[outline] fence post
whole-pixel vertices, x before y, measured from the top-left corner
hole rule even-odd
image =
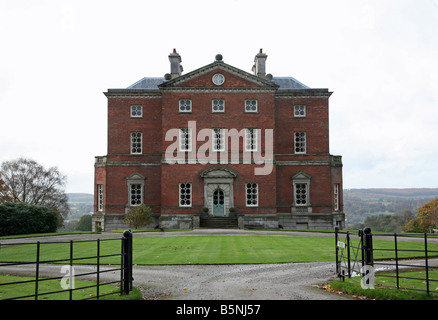
[[[372,238],[371,229],[368,227],[363,229],[363,231],[365,239],[364,245],[365,261],[365,265],[373,265],[373,255]]]
[[[351,278],[352,273],[351,270],[351,261],[350,244],[350,235],[349,231],[347,231],[346,238],[347,253],[348,265],[348,278]]]
[[[339,227],[335,227],[335,247],[336,265],[336,274],[340,275],[338,274],[340,273],[339,269],[339,261],[338,256],[339,252],[338,243],[338,237]]]
[[[123,294],[129,294],[132,288],[132,235],[131,231],[125,231],[123,234],[124,238],[123,239],[123,256],[124,254],[123,261]]]
[[[40,252],[40,243],[41,242],[37,241],[37,247],[36,260],[36,264],[35,289],[35,300],[38,300],[39,282],[39,270]]]
[[[429,273],[428,258],[428,254],[427,237],[427,233],[424,233],[424,237],[425,253],[425,262],[426,276],[426,280],[427,292],[428,296],[430,294],[429,283]]]
[[[396,271],[396,275],[397,289],[399,289],[400,288],[399,283],[399,271],[398,254],[398,250],[397,237],[397,233],[394,233],[394,245],[395,255]]]

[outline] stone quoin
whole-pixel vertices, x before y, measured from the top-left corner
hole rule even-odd
[[[224,220],[239,228],[331,229],[345,226],[342,191],[342,157],[329,154],[329,99],[332,93],[327,89],[312,89],[292,77],[276,77],[266,73],[267,56],[261,48],[255,57],[251,74],[224,62],[219,53],[211,63],[183,75],[182,58],[175,49],[169,54],[170,72],[161,77],[145,77],[128,87],[121,89],[109,89],[104,93],[108,100],[108,135],[107,155],[95,157],[95,198],[92,230],[111,230],[127,228],[123,220],[130,207],[146,203],[153,211],[153,222],[143,228],[197,228],[210,221],[208,227],[221,227]]]

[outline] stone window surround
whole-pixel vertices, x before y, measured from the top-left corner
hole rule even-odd
[[[204,185],[204,207],[207,207],[209,210],[209,214],[213,214],[213,195],[218,188],[224,192],[224,212],[225,216],[228,216],[230,207],[234,207],[234,179],[238,176],[236,172],[229,168],[222,166],[213,166],[203,171],[200,175],[203,179]]]
[[[303,172],[298,172],[298,173],[291,177],[292,183],[293,197],[293,201],[291,205],[291,212],[296,214],[303,213],[312,213],[311,198],[311,176]],[[296,202],[296,184],[306,184],[307,186],[307,204],[305,205],[297,205]]]
[[[127,182],[128,191],[127,192],[127,202],[125,210],[125,214],[129,209],[131,206],[132,208],[131,201],[131,185],[141,185],[141,204],[145,203],[144,202],[145,187],[145,183],[146,177],[145,177],[137,172],[135,172],[125,178]]]

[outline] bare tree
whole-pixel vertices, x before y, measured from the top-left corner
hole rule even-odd
[[[4,197],[10,199],[14,202],[23,202],[39,206],[53,208],[60,214],[65,217],[67,216],[69,211],[68,198],[64,191],[66,180],[66,176],[61,173],[56,166],[46,169],[41,165],[30,159],[21,158],[13,161],[7,161],[3,162],[0,168],[0,179],[4,181],[4,190],[0,192],[0,198]]]
[[[5,185],[4,181],[1,178],[0,180],[0,203],[9,202],[11,201],[11,197],[8,194],[7,190],[8,190],[6,186]]]

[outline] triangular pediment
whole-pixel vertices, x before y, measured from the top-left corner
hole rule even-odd
[[[158,86],[162,89],[187,87],[210,88],[254,88],[277,89],[278,85],[274,81],[257,76],[239,69],[220,61],[217,61],[186,74],[177,77],[171,80],[165,82]],[[219,78],[219,82],[215,80]]]
[[[311,179],[311,176],[303,172],[300,172],[291,177],[293,181],[294,180],[307,180]]]
[[[145,180],[145,177],[139,173],[137,172],[135,172],[126,177],[126,180]]]

